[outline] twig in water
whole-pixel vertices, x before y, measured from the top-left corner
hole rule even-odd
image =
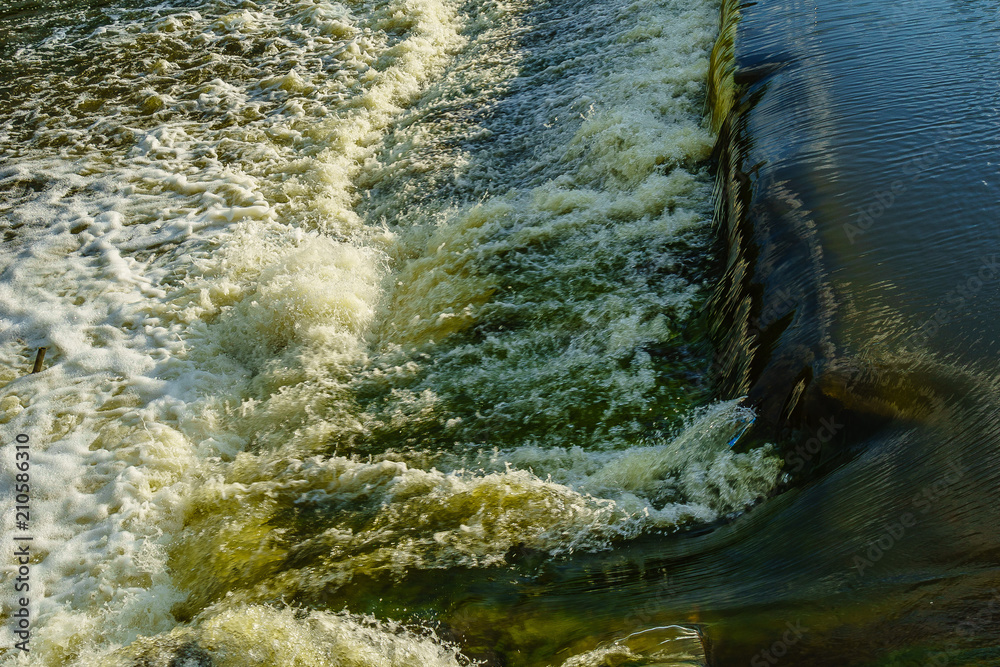
[[[33,367],[31,373],[37,373],[42,370],[43,364],[44,359],[47,348],[45,347],[41,347],[37,350],[36,354]]]

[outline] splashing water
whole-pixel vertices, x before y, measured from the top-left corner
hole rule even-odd
[[[3,658],[9,664],[168,664],[172,659],[246,665],[244,654],[263,664],[463,664],[458,650],[427,632],[346,612],[293,610],[284,602],[316,606],[357,577],[399,576],[408,571],[501,566],[511,547],[535,549],[552,557],[609,546],[647,531],[672,530],[733,515],[762,498],[775,486],[781,462],[769,447],[738,454],[729,449],[753,416],[735,402],[707,406],[699,348],[688,333],[703,298],[703,268],[710,246],[711,182],[704,165],[714,138],[703,115],[709,54],[719,10],[711,1],[650,0],[589,5],[417,0],[362,2],[212,0],[139,6],[65,4],[25,18],[21,41],[8,43],[2,78],[0,209],[6,240],[0,277],[0,420],[7,432],[31,435],[34,651]],[[36,348],[49,347],[44,372],[24,376]]]

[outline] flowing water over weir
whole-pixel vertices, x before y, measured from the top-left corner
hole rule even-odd
[[[999,660],[998,534],[990,500],[997,487],[996,330],[987,315],[996,305],[995,157],[1000,18],[984,4],[923,0],[911,11],[869,2],[736,4],[694,0],[493,1],[62,0],[45,7],[20,2],[0,8],[0,225],[5,235],[0,271],[0,397],[5,495],[14,496],[14,435],[31,438],[31,523],[26,530],[5,513],[3,537],[31,533],[31,654],[7,649],[2,664],[73,665],[747,665],[986,664]],[[9,648],[16,562],[2,561],[4,646]],[[43,371],[28,375],[37,348],[47,347]]]

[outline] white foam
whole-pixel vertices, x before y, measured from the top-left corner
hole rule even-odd
[[[528,2],[490,5],[471,17],[447,0],[402,0],[350,6],[319,0],[286,0],[265,6],[122,9],[104,28],[58,33],[16,55],[27,70],[76,50],[101,54],[83,67],[48,70],[33,95],[4,118],[2,141],[13,157],[1,176],[15,239],[0,261],[0,423],[32,436],[32,527],[38,559],[33,571],[34,664],[100,664],[143,654],[163,656],[190,639],[224,665],[238,650],[271,651],[254,633],[267,626],[284,659],[351,656],[357,664],[455,664],[455,653],[435,640],[350,616],[313,612],[305,622],[260,601],[339,585],[361,573],[500,564],[508,548],[520,544],[555,555],[605,547],[646,530],[667,530],[740,512],[769,491],[778,467],[768,451],[734,455],[716,432],[730,433],[746,417],[735,404],[715,406],[673,439],[649,426],[669,404],[661,363],[646,348],[670,340],[698,302],[699,284],[679,277],[682,244],[697,250],[708,223],[708,178],[698,165],[712,144],[698,108],[715,18],[712,2],[604,3],[593,19],[614,27],[597,41],[569,31],[572,56],[520,93],[508,91],[526,58],[517,42],[536,19]],[[292,510],[316,513],[316,531],[285,544],[273,523]],[[325,564],[282,570],[289,549],[325,549]],[[515,101],[491,127],[475,115],[511,93]],[[513,160],[461,143],[495,136]],[[36,347],[49,347],[44,372],[25,376]],[[523,125],[524,113],[537,106],[539,123]],[[11,456],[4,456],[3,486],[9,488]],[[179,628],[181,612],[197,619]]]

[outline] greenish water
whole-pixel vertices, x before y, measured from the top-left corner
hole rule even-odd
[[[4,597],[3,664],[60,665],[747,665],[855,665],[994,664],[998,541],[991,502],[997,488],[995,282],[987,276],[995,233],[996,14],[987,4],[924,0],[908,10],[878,3],[767,2],[741,7],[701,0],[450,2],[446,0],[67,2],[0,7],[0,405],[5,490],[13,493],[13,435],[31,437],[31,522],[26,530],[4,513],[4,536],[32,533],[31,653],[12,649],[13,595]],[[15,562],[0,563],[0,586],[12,592]],[[43,372],[27,375],[38,347],[47,347]]]
[[[720,8],[713,2],[457,3],[435,0],[348,3],[284,0],[274,2],[86,3],[8,8],[3,16],[2,218],[7,238],[2,277],[3,424],[35,442],[32,495],[35,544],[32,651],[5,654],[11,664],[392,664],[453,664],[475,659],[512,664],[598,664],[606,653],[697,661],[702,644],[690,627],[650,644],[645,625],[581,638],[586,610],[495,636],[512,602],[543,567],[581,553],[609,552],[633,538],[714,524],[757,503],[777,485],[781,459],[771,446],[736,454],[728,445],[754,417],[734,401],[713,402],[700,314],[708,293],[713,237],[706,78]],[[26,376],[22,369],[40,346],[48,348],[44,372]]]

